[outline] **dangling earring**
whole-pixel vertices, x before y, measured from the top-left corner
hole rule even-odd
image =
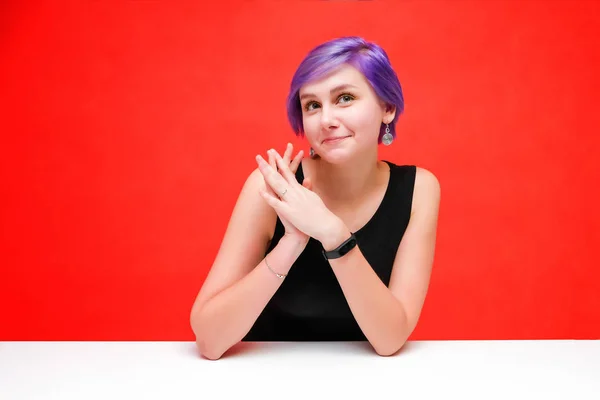
[[[392,143],[394,139],[391,133],[390,132],[389,124],[386,124],[386,132],[383,136],[382,139],[382,143],[387,146],[388,146]]]
[[[311,147],[310,146],[309,154],[312,159],[314,157],[315,153],[314,149]]]

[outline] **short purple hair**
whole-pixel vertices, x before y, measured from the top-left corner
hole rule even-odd
[[[362,73],[370,84],[379,98],[387,104],[396,106],[396,113],[393,121],[389,123],[391,135],[396,138],[395,125],[404,108],[404,102],[402,90],[398,77],[392,67],[386,52],[378,44],[366,42],[362,37],[350,36],[331,40],[321,44],[311,50],[301,63],[293,76],[287,100],[287,109],[288,119],[297,136],[304,136],[301,104],[299,98],[299,90],[305,84],[320,79],[343,64],[349,64]],[[378,140],[381,144],[381,139],[385,132],[385,124],[382,123]]]

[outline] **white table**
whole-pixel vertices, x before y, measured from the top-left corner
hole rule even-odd
[[[66,399],[231,399],[235,398],[254,399],[413,399],[417,398],[440,399],[454,398],[461,399],[600,399],[600,341],[547,340],[543,341],[409,341],[395,357],[377,356],[366,342],[339,342],[301,343],[297,342],[239,343],[219,360],[211,361],[200,356],[193,342],[0,342],[0,400]]]

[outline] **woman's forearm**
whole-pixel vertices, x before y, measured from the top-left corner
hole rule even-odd
[[[347,254],[340,258],[328,260],[338,281],[354,317],[370,344],[379,355],[389,355],[395,353],[406,341],[410,333],[407,317],[404,307],[378,276],[357,246]],[[324,248],[328,251],[333,249],[351,235],[350,231],[342,222],[336,230],[332,230],[322,241]]]
[[[201,353],[206,357],[212,359],[218,359],[231,347],[242,340],[252,327],[285,278],[281,279],[269,270],[263,259],[254,269],[243,278],[210,299],[198,310],[191,317],[191,324],[196,337],[196,342]],[[284,236],[267,256],[268,265],[276,272],[280,274],[287,274],[293,264],[304,249],[306,244]]]

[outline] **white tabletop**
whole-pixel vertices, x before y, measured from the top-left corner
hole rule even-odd
[[[336,342],[302,343],[298,342],[240,343],[218,360],[212,361],[200,356],[193,342],[0,342],[0,400],[37,399],[227,399],[237,397],[267,399],[391,399],[413,398],[532,399],[600,399],[600,341],[546,340],[542,341],[409,341],[397,355],[386,357],[377,356],[366,342]]]

